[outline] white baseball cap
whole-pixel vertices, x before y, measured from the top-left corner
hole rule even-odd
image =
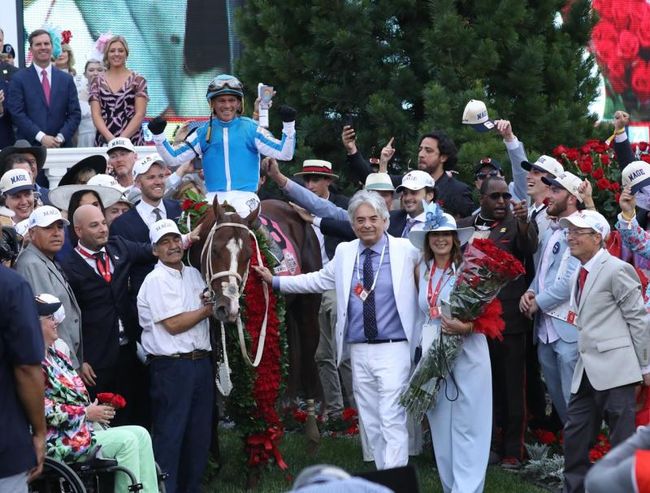
[[[47,227],[58,221],[62,221],[64,225],[68,226],[70,223],[63,217],[58,209],[52,206],[42,206],[35,209],[30,215],[28,219],[28,229],[31,229],[36,226],[41,227]]]
[[[560,187],[566,190],[575,197],[582,203],[583,200],[578,191],[582,181],[579,177],[567,171],[564,171],[553,178],[546,177],[542,177],[542,181],[547,185]]]
[[[638,192],[643,188],[650,185],[650,164],[643,161],[633,161],[624,168],[622,172],[622,183],[623,187],[630,187],[633,194]]]
[[[371,173],[366,177],[365,184],[365,189],[375,191],[395,191],[395,188],[390,177],[389,173],[383,173],[379,172],[377,173]]]
[[[526,161],[522,161],[521,164],[522,168],[529,171],[534,168],[542,172],[548,173],[555,177],[564,172],[564,168],[557,160],[552,157],[546,155],[542,155],[533,163]]]
[[[181,237],[181,234],[175,222],[169,219],[161,219],[153,224],[150,229],[150,239],[152,244],[156,243],[164,236],[168,234],[175,234]]]
[[[431,175],[421,170],[413,170],[403,176],[401,184],[396,189],[397,192],[401,192],[405,188],[416,191],[428,187],[432,188],[435,186],[435,182],[431,176]]]
[[[591,229],[602,236],[603,240],[609,236],[611,229],[609,224],[605,217],[596,211],[590,210],[584,210],[570,215],[570,216],[560,219],[559,225],[563,228],[567,228],[572,225],[578,228],[586,228]]]
[[[31,177],[27,171],[23,169],[12,169],[3,174],[0,180],[0,191],[4,194],[15,194],[25,190],[34,190],[35,188],[32,182]]]
[[[132,171],[134,180],[138,176],[147,172],[153,164],[159,164],[164,167],[167,167],[164,161],[160,155],[155,153],[146,157],[135,162],[134,166]]]
[[[126,192],[126,188],[121,186],[114,177],[107,174],[97,174],[90,178],[87,183],[89,185],[102,186],[116,189],[122,193]]]
[[[109,153],[115,149],[123,149],[127,150],[131,152],[135,152],[135,149],[130,139],[121,137],[118,137],[113,139],[108,143],[107,148],[107,153]]]
[[[495,127],[494,121],[489,118],[487,109],[485,103],[481,101],[472,99],[466,105],[463,113],[462,124],[470,125],[475,130],[479,132],[485,132],[491,130]]]

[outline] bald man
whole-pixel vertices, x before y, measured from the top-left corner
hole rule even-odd
[[[114,425],[131,424],[148,425],[148,391],[145,378],[146,370],[136,357],[136,346],[141,330],[129,307],[129,273],[133,264],[140,262],[146,263],[154,260],[150,244],[131,242],[120,237],[108,238],[108,228],[105,218],[100,209],[92,205],[83,205],[76,210],[72,219],[72,224],[79,239],[72,254],[65,259],[62,264],[82,311],[82,328],[84,348],[84,362],[81,369],[81,375],[93,399],[99,392],[117,392],[125,397],[130,406],[117,413]]]

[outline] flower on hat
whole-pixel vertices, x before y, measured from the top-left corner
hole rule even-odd
[[[444,225],[447,221],[441,208],[434,202],[428,204],[423,200],[423,204],[425,216],[425,223],[424,230],[432,230],[437,229]]]

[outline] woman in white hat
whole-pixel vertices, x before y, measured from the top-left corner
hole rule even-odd
[[[487,343],[484,335],[472,332],[472,324],[443,316],[441,308],[442,302],[448,299],[455,281],[455,272],[462,259],[461,246],[467,242],[473,233],[472,228],[457,228],[454,218],[433,203],[425,206],[424,212],[426,220],[423,229],[409,232],[409,239],[414,246],[423,251],[423,260],[419,267],[419,305],[426,318],[422,332],[422,354],[426,353],[439,338],[441,333],[465,335],[461,351],[440,389],[435,406],[427,412],[430,425],[435,456],[443,491],[469,493],[483,491],[490,447],[492,423],[491,369]]]

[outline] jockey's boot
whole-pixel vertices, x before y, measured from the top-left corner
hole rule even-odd
[[[266,241],[268,248],[272,258],[273,264],[269,266],[272,270],[276,270],[279,267],[281,267],[284,259],[284,255],[281,249],[276,241],[275,241],[265,225],[263,224],[257,219],[254,225],[255,229],[260,232],[264,237]]]

